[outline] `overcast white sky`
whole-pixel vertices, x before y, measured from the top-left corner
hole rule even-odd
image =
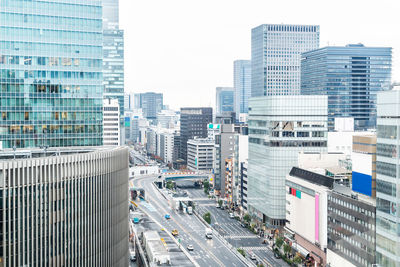
[[[349,43],[362,43],[367,46],[393,46],[393,63],[392,80],[400,81],[400,0],[338,0],[332,1],[314,0],[164,0],[120,0],[120,27],[125,30],[125,92],[141,92],[152,91],[164,93],[164,104],[169,104],[171,108],[177,109],[183,106],[215,106],[215,86],[233,86],[233,61],[237,59],[250,59],[251,29],[257,25],[268,23],[303,24],[320,25],[320,46],[333,45],[345,45]]]

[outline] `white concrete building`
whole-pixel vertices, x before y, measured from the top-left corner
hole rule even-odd
[[[159,155],[164,162],[167,163],[172,163],[173,161],[174,147],[174,133],[172,132],[161,132],[160,134],[159,132],[160,148],[160,155]]]
[[[106,98],[108,99],[103,99],[103,145],[108,146],[117,146],[121,145],[120,112],[120,107],[117,99]]]
[[[188,140],[187,145],[187,167],[192,170],[197,171],[211,171],[213,167],[214,139],[205,138],[197,138]]]
[[[296,249],[305,256],[309,253],[314,258],[315,262],[322,264],[321,266],[325,266],[326,262],[326,255],[323,250],[327,248],[327,211],[328,195],[332,188],[334,180],[329,177],[314,173],[294,166],[286,178],[286,227],[291,234],[290,239],[296,243]]]

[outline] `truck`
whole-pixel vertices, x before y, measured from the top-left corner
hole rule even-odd
[[[212,239],[212,229],[210,228],[206,228],[205,231],[205,235],[207,239]]]
[[[193,210],[192,206],[188,206],[187,208],[187,212],[190,216],[191,215],[193,214]]]

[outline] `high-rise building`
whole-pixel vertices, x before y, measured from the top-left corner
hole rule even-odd
[[[163,108],[163,94],[161,93],[148,92],[146,93],[135,94],[135,109],[142,109],[143,115],[146,118],[150,120],[156,120],[157,116],[157,115]]]
[[[228,112],[233,112],[234,110],[234,89],[231,87],[217,87],[216,90],[216,115],[223,114],[221,113]]]
[[[303,53],[301,63],[301,93],[309,95],[328,95],[328,126],[330,131],[335,130],[334,119],[341,117],[354,117],[354,130],[363,130],[376,127],[376,104],[377,92],[390,89],[391,77],[391,65],[392,61],[391,56],[391,48],[383,47],[366,47],[360,44],[337,47],[330,46],[315,50]]]
[[[124,34],[123,30],[117,29],[104,29],[103,34],[103,72],[104,98],[113,98],[118,99],[120,107],[120,115],[123,116],[124,108]]]
[[[119,27],[119,0],[100,0],[102,1],[103,9],[103,28],[106,29],[115,29]]]
[[[193,139],[195,137],[206,138],[208,134],[208,124],[212,122],[212,108],[205,107],[203,108],[181,108],[181,114],[180,137],[180,150],[179,157],[186,162],[187,160],[187,143],[189,139]]]
[[[240,113],[248,113],[248,100],[251,95],[251,60],[235,60],[234,63],[234,100],[235,106],[234,110],[236,114],[236,119],[239,120]]]
[[[398,193],[400,189],[400,182],[399,175],[400,165],[399,160],[400,130],[400,123],[398,118],[400,117],[400,87],[394,90],[378,93],[377,104],[377,144],[376,179],[376,256],[377,263],[381,266],[390,267],[400,267],[400,245],[399,232],[400,226],[399,213],[400,197]]]
[[[103,74],[104,96],[106,98],[115,98],[119,101],[121,121],[121,125],[123,128],[123,121],[122,119],[124,111],[124,37],[124,31],[119,28],[119,0],[102,0],[103,10]]]
[[[165,131],[160,133],[159,132],[160,138],[160,158],[166,163],[171,164],[173,163],[174,145],[174,133],[172,132]]]
[[[103,145],[112,146],[117,146],[121,145],[120,113],[120,109],[118,99],[108,99],[103,99]]]
[[[5,267],[20,266],[128,266],[129,249],[128,174],[128,148],[84,147],[69,147],[67,148],[57,148],[22,150],[7,149],[2,151],[0,162],[1,181],[0,186],[0,208],[2,217],[0,231],[2,239],[0,243],[0,264]]]
[[[251,98],[249,105],[249,148],[248,171],[248,203],[251,211],[260,222],[270,227],[282,226],[285,222],[285,183],[286,175],[293,166],[297,166],[299,152],[327,152],[327,96],[305,96],[297,95],[295,96],[272,96]]]
[[[284,95],[300,94],[300,65],[301,53],[319,48],[319,26],[311,25],[295,25],[273,24],[264,24],[252,29],[251,52],[251,96]]]
[[[0,1],[1,22],[0,43],[0,72],[1,88],[0,97],[1,101],[0,140],[3,148],[48,146],[52,147],[73,146],[94,146],[102,144],[102,110],[103,92],[102,61],[103,55],[102,10],[101,1],[77,2],[62,2],[55,0],[43,1],[33,0],[31,1]]]
[[[135,109],[134,104],[134,94],[132,93],[125,93],[124,96],[124,110],[125,108],[124,112],[131,111],[133,111]]]

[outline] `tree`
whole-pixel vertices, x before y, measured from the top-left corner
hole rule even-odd
[[[293,260],[294,263],[297,264],[301,264],[302,262],[302,257],[301,259],[300,255],[296,254],[296,255]]]
[[[203,215],[203,219],[209,224],[211,224],[211,216],[210,212],[208,212]]]
[[[174,186],[172,181],[168,181],[166,185],[167,189],[168,189],[172,190]]]
[[[209,181],[208,180],[204,180],[203,185],[205,190],[206,188],[208,191],[209,187]]]
[[[237,250],[244,258],[246,256],[245,251],[241,248],[237,248]]]
[[[223,201],[221,200],[219,200],[218,203],[220,207],[222,207]]]
[[[256,266],[259,267],[264,267],[264,264],[262,263],[260,263]]]
[[[278,248],[281,248],[284,242],[284,241],[282,237],[278,237],[275,242],[275,243]]]
[[[247,213],[246,213],[243,218],[244,221],[249,224],[251,220],[251,218],[249,214]]]
[[[288,257],[288,255],[291,251],[291,246],[289,244],[285,243],[283,247],[285,255]]]

